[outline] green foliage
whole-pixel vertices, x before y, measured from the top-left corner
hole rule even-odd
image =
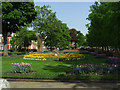
[[[77,40],[78,46],[82,46],[85,41],[85,36],[79,31],[77,31]]]
[[[45,40],[45,45],[49,47],[55,47],[53,46],[58,47],[61,48],[59,47],[65,48],[63,47],[69,46],[70,37],[69,34],[69,29],[66,24],[61,22],[62,21],[57,20],[51,25],[50,26],[49,30],[50,29],[48,34],[47,32],[47,38]]]
[[[32,27],[33,25],[34,29],[38,34],[38,36],[41,40],[41,42],[44,41],[44,44],[48,47],[52,48],[53,47],[64,47],[69,45],[69,41],[68,41],[70,38],[69,34],[69,30],[66,24],[61,22],[61,21],[56,18],[55,12],[51,12],[53,11],[49,9],[51,7],[49,6],[45,6],[45,5],[42,7],[36,6],[35,9],[36,7],[37,14],[36,18],[31,25]]]
[[[36,40],[37,39],[34,31],[29,31],[28,32],[27,27],[20,27],[19,29],[21,30],[16,32],[16,36],[12,37],[12,40],[10,42],[12,46],[12,48],[16,49],[14,48],[18,47],[19,49],[23,49],[21,48],[23,47],[27,48],[31,43],[31,40]]]
[[[102,3],[101,1],[101,3],[95,2],[95,4],[90,7],[90,12],[91,12],[88,17],[87,19],[90,21],[90,24],[85,25],[87,26],[89,31],[88,30],[87,40],[89,45],[92,46],[99,47],[103,46],[105,47],[109,46],[114,47],[119,47],[120,45],[120,38],[119,40],[120,32],[120,24],[119,20],[120,16],[120,2],[106,2]]]
[[[2,32],[3,34],[9,32],[14,32],[18,30],[18,26],[23,26],[27,23],[31,23],[34,18],[35,20],[36,12],[34,8],[34,3],[32,2],[2,2],[2,22],[3,30]],[[7,31],[6,29],[7,27]]]
[[[4,39],[4,45],[7,45],[7,33],[10,32],[10,33],[15,32],[19,30],[18,27],[22,26],[26,26],[25,25],[32,22],[33,19],[34,21],[36,14],[36,12],[34,8],[34,3],[32,2],[2,2],[2,32]],[[9,54],[7,52],[7,47],[5,47],[4,52],[5,55]]]

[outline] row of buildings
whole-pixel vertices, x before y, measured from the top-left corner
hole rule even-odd
[[[37,43],[38,37],[37,40],[33,40],[31,41],[31,45],[29,45],[28,49],[34,49],[38,50]],[[8,50],[12,48],[12,45],[11,47],[10,41],[15,34],[13,33],[11,34],[9,34],[7,38]],[[3,39],[2,34],[0,34],[0,50],[4,50],[4,40]],[[71,31],[70,36],[72,32],[73,33],[75,30],[76,29],[71,29],[70,33]],[[47,49],[43,44],[43,50],[47,50]],[[70,44],[72,45],[71,46],[73,47],[74,46],[74,42]],[[72,36],[71,36],[72,38],[74,37]]]

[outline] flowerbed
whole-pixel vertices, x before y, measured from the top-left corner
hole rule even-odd
[[[80,54],[89,54],[89,52],[87,51],[80,51]]]
[[[113,64],[111,63],[116,64],[120,64],[120,58],[116,57],[107,57],[109,58],[105,61],[108,63]]]
[[[90,52],[91,55],[96,55],[98,53],[94,52]]]
[[[33,63],[24,63],[22,62],[21,64],[17,63],[10,63],[15,66],[12,66],[12,73],[26,73],[31,72],[31,64]]]
[[[118,65],[113,64],[109,65],[111,64],[107,65],[109,64],[103,65],[105,64],[101,65],[88,64],[84,64],[82,65],[78,65],[73,67],[73,74],[89,75],[92,74],[98,75],[111,74],[120,74],[120,66]]]
[[[65,50],[61,51],[63,52],[79,52],[79,50],[77,49],[67,49]]]
[[[56,58],[61,60],[65,59],[63,60],[70,60],[83,58],[86,57],[82,54],[72,53],[42,53],[38,54],[34,54],[24,55],[23,59],[37,60],[46,60],[46,58]]]
[[[106,57],[106,54],[96,54],[96,57],[100,58],[99,57],[101,58],[102,56],[103,58]]]

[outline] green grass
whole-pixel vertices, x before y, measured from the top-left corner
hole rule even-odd
[[[87,54],[85,54],[85,59],[70,61],[59,61],[55,59],[48,59],[45,61],[25,60],[23,59],[23,55],[19,55],[7,57],[2,57],[2,77],[5,78],[25,78],[42,79],[56,79],[63,80],[67,79],[68,81],[68,79],[72,80],[72,79],[76,80],[81,79],[96,79],[94,80],[99,79],[99,80],[102,79],[112,79],[117,80],[118,78],[119,77],[111,76],[93,76],[95,75],[89,76],[84,76],[70,77],[72,76],[64,77],[59,74],[65,74],[67,70],[68,71],[69,71],[73,70],[69,67],[72,67],[75,63],[76,65],[81,64],[105,64],[105,60],[101,58],[97,58],[91,55]],[[22,63],[20,62],[32,63],[32,70],[38,72],[33,74],[27,75],[6,75],[6,73],[11,71],[12,66],[11,63]]]

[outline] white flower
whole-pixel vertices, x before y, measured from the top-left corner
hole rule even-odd
[[[55,56],[58,56],[56,53]]]

